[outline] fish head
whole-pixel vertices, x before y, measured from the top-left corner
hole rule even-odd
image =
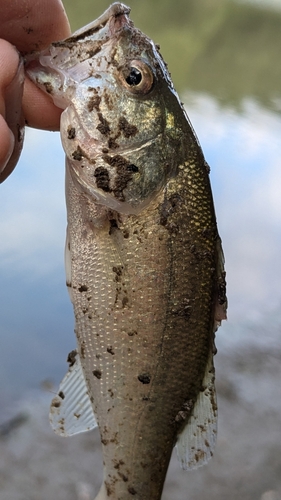
[[[186,137],[186,116],[171,82],[169,74],[157,47],[149,38],[136,28],[129,18],[129,8],[116,2],[98,19],[63,41],[52,43],[48,49],[29,59],[27,69],[29,76],[44,90],[52,96],[55,104],[64,109],[61,119],[61,138],[73,179],[93,200],[121,213],[138,213],[154,199],[170,177],[176,175]]]

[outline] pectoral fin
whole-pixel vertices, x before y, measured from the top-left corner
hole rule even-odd
[[[93,411],[81,365],[79,355],[75,353],[69,370],[63,379],[60,385],[58,394],[51,402],[49,418],[52,427],[55,432],[62,436],[68,436],[94,429],[97,425]]]
[[[178,437],[176,446],[178,458],[183,469],[188,470],[194,469],[206,464],[213,454],[216,442],[217,430],[217,414],[216,393],[214,383],[214,375],[213,356],[211,352],[203,381],[203,386],[204,390],[200,392],[197,399],[188,422]]]

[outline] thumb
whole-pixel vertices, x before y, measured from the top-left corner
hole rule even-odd
[[[0,132],[1,141],[0,144],[0,182],[3,182],[13,170],[19,158],[23,143],[24,122],[21,109],[22,107],[22,99],[24,76],[23,63],[14,47],[4,40],[0,40]]]

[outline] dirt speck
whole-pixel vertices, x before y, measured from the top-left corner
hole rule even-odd
[[[95,169],[94,177],[96,178],[96,182],[97,188],[101,189],[106,192],[110,192],[111,191],[110,186],[110,179],[108,171],[103,167],[99,167]]]
[[[204,459],[204,458],[206,454],[206,452],[204,450],[198,449],[194,456],[195,460],[198,462],[203,459]]]
[[[23,140],[23,133],[21,125],[18,122],[16,127],[17,129],[17,141],[20,142]]]
[[[61,404],[61,401],[57,399],[59,398],[54,398],[52,401],[51,406],[55,408],[60,408]]]
[[[35,30],[31,27],[23,27],[23,30],[27,33],[25,34],[29,34],[28,35],[34,31]]]
[[[102,135],[106,135],[106,136],[110,134],[110,127],[108,121],[103,117],[102,113],[99,112],[98,115],[100,122],[100,124],[96,127]]]
[[[124,296],[122,300],[122,308],[124,308],[128,305],[129,301],[128,297],[126,296]]]
[[[118,224],[116,220],[117,219],[113,219],[113,218],[109,220],[110,225],[109,234],[110,236],[113,233],[114,229],[118,229]]]
[[[121,280],[122,272],[123,270],[123,266],[113,266],[112,271],[116,274],[115,278],[114,278],[116,282],[120,282]]]
[[[139,168],[135,165],[130,163],[127,159],[120,155],[108,156],[110,155],[104,155],[102,159],[112,167],[116,169],[115,184],[112,190],[116,198],[121,201],[124,201],[125,199],[123,191],[126,188],[129,181],[132,180],[134,173],[138,172]]]
[[[135,330],[130,331],[128,332],[128,336],[132,336],[137,335],[137,331]]]
[[[52,94],[53,90],[54,90],[53,85],[49,82],[44,82],[45,91],[50,94]]]
[[[99,95],[95,94],[96,95],[91,96],[88,101],[87,106],[89,112],[92,112],[94,108],[95,109],[99,112],[100,111],[100,107],[101,98]]]
[[[84,360],[85,358],[85,343],[84,339],[81,343],[81,356]]]
[[[160,224],[164,226],[167,226],[168,220],[170,216],[174,213],[178,205],[181,201],[181,197],[177,194],[173,194],[169,199],[165,199],[163,203],[160,207]],[[167,228],[169,231],[169,226]]]
[[[138,131],[137,127],[134,125],[129,124],[125,117],[121,117],[119,120],[119,130],[122,131],[123,135],[127,138],[131,137],[136,135]]]
[[[128,477],[124,474],[119,471],[118,470],[118,474],[121,479],[125,482],[129,481],[128,480]]]
[[[119,460],[114,466],[115,469],[119,470],[119,469],[123,464],[124,466],[124,462],[123,460]]]
[[[72,153],[72,158],[77,161],[81,161],[83,156],[83,152],[80,146],[78,145],[76,150]]]
[[[109,93],[105,90],[103,95],[104,101],[108,109],[111,110],[113,109],[113,104],[112,99]]]
[[[145,384],[149,384],[151,380],[151,376],[147,373],[143,373],[143,374],[138,375],[138,379],[141,383]]]
[[[74,139],[76,135],[76,131],[74,127],[70,126],[67,129],[67,135],[68,139],[72,140],[73,139]]]
[[[113,490],[112,488],[106,480],[105,482],[104,482],[107,494],[108,498],[109,497],[113,494]]]
[[[102,375],[102,372],[98,369],[94,370],[93,369],[93,374],[97,379],[101,379]]]
[[[116,138],[109,138],[108,143],[108,148],[111,149],[116,149],[120,146],[119,145],[116,141]]]
[[[68,355],[67,359],[67,363],[69,363],[69,367],[71,367],[75,364],[76,360],[77,350],[75,349],[76,350],[72,350]]]

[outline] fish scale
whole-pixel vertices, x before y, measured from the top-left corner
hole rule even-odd
[[[213,362],[215,329],[225,317],[226,303],[222,248],[217,229],[209,178],[209,170],[197,139],[176,93],[158,49],[149,38],[136,29],[128,17],[129,8],[116,2],[98,19],[68,39],[53,44],[41,54],[31,56],[27,69],[32,79],[64,109],[61,120],[61,136],[66,155],[66,192],[68,225],[66,251],[66,267],[67,283],[74,309],[78,353],[71,357],[71,366],[51,407],[50,420],[55,431],[62,435],[72,435],[98,426],[102,442],[104,479],[96,500],[160,500],[171,453],[176,443],[181,466],[187,470],[202,465],[212,456],[216,439],[217,412]],[[73,394],[77,397],[76,407]]]

